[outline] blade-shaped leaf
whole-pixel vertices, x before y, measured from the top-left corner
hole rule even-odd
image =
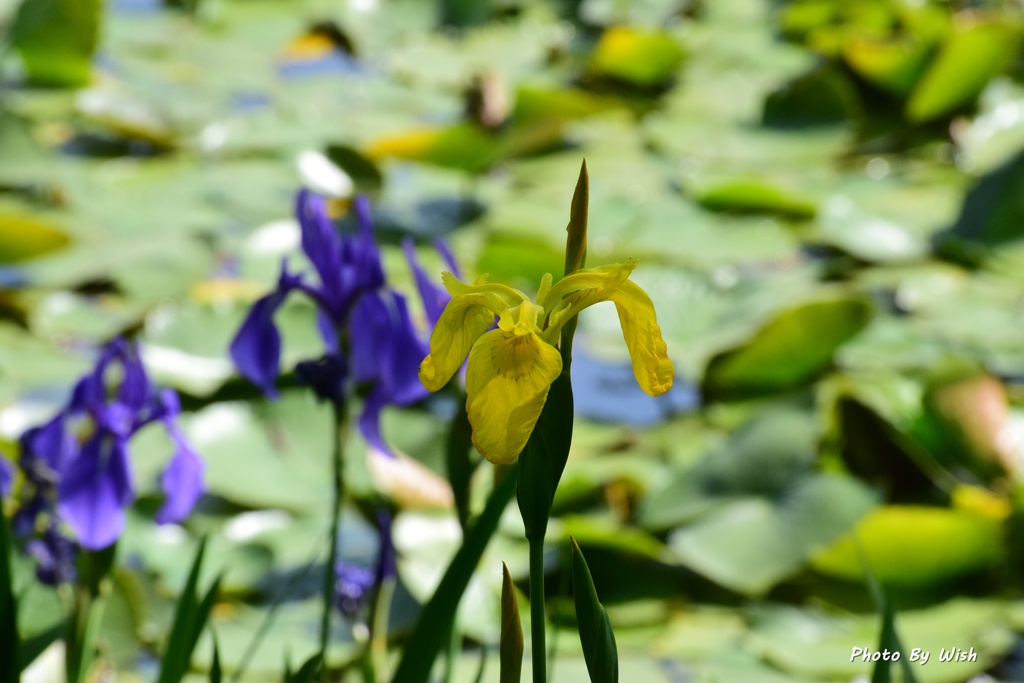
[[[285,683],[311,683],[315,680],[320,669],[321,661],[319,653],[315,653],[295,672],[293,673],[286,669]]]
[[[207,621],[219,588],[220,578],[218,577],[201,601],[198,597],[197,586],[206,547],[205,536],[201,541],[185,587],[178,600],[175,617],[163,657],[158,683],[179,683],[189,668],[192,654],[201,632]]]
[[[497,528],[501,516],[511,499],[516,487],[517,478],[514,465],[512,471],[508,471],[492,493],[483,511],[466,534],[462,545],[451,562],[433,596],[424,607],[401,658],[392,680],[407,683],[426,683],[437,655],[447,643],[459,602],[491,537]]]
[[[573,591],[579,634],[586,664],[592,683],[618,683],[618,660],[614,634],[605,610],[599,601],[591,574],[581,551],[574,538],[571,538],[572,552],[572,569]]]

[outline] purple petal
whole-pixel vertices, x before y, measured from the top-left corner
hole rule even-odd
[[[377,289],[384,286],[385,278],[378,248],[374,238],[369,200],[364,196],[357,196],[354,201],[354,210],[358,227],[358,235],[347,241],[347,261],[351,266],[352,279],[351,284],[351,297],[368,290]]]
[[[75,564],[76,547],[74,542],[62,535],[56,524],[51,524],[40,536],[28,542],[25,547],[26,554],[35,559],[37,565],[36,574],[40,581],[46,585],[55,586],[73,581],[76,575]]]
[[[417,258],[414,243],[410,238],[403,241],[403,250],[410,267],[413,272],[417,286],[431,329],[435,326],[441,314],[451,297],[444,288],[432,280],[423,269]]]
[[[358,420],[358,426],[361,434],[368,444],[375,449],[393,458],[397,456],[382,437],[380,427],[380,418],[382,410],[388,403],[388,397],[383,385],[378,385],[371,392],[367,398]]]
[[[389,345],[385,348],[380,381],[387,386],[393,403],[400,405],[409,405],[425,398],[429,393],[423,386],[419,378],[419,367],[428,352],[427,344],[416,334],[404,296],[392,292],[394,303],[390,320],[391,326],[388,335]]]
[[[130,477],[125,442],[101,431],[87,442],[77,458],[63,471],[58,488],[58,511],[66,523],[74,530],[80,545],[88,550],[99,550],[112,544],[122,532],[125,520],[124,510],[134,498]]]
[[[230,346],[230,355],[240,373],[259,388],[270,398],[277,398],[278,393],[274,385],[279,373],[281,346],[281,337],[273,319],[277,310],[283,303],[291,289],[299,285],[297,277],[288,276],[286,264],[282,265],[282,276],[277,290],[259,300],[254,304]]]
[[[461,280],[462,276],[461,270],[449,246],[445,240],[439,238],[434,241],[435,248],[445,261],[448,266],[451,273]]]
[[[155,516],[155,520],[161,524],[183,521],[187,517],[204,491],[203,476],[204,464],[188,443],[176,425],[169,422],[166,428],[176,446],[175,454],[162,475],[161,484],[166,496],[164,503]]]
[[[20,439],[21,450],[20,463],[30,480],[37,484],[46,479],[53,480],[55,472],[59,471],[77,455],[78,445],[73,435],[65,429],[65,413],[58,413],[52,420],[41,427],[31,429],[24,433]]]
[[[428,393],[418,378],[419,365],[427,353],[426,345],[415,333],[404,297],[393,291],[365,293],[354,309],[350,326],[352,373],[357,382],[372,382],[383,385],[388,402],[406,406],[425,397]]]
[[[336,306],[340,309],[346,296],[344,285],[343,250],[343,239],[327,215],[323,199],[307,190],[303,190],[298,193],[296,201],[296,215],[300,224],[302,249],[314,266],[318,274],[327,298],[332,308]]]
[[[124,341],[121,347],[120,357],[123,369],[123,377],[118,393],[118,399],[134,413],[138,413],[147,403],[152,393],[152,387],[140,357],[137,344],[133,342]]]
[[[338,333],[334,322],[330,315],[322,309],[318,309],[317,322],[319,332],[329,354],[338,354],[339,350]]]
[[[13,471],[11,465],[3,454],[0,452],[0,502],[9,495],[13,478]]]
[[[380,543],[379,558],[377,577],[377,582],[381,583],[386,579],[394,578],[396,574],[396,552],[392,538],[392,516],[383,508],[378,510],[377,518]]]

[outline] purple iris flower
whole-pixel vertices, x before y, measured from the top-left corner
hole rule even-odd
[[[418,377],[419,364],[428,352],[427,340],[416,331],[404,297],[387,286],[379,252],[373,237],[368,200],[357,197],[354,206],[359,231],[349,236],[338,231],[326,213],[323,199],[307,190],[301,190],[296,200],[296,214],[300,225],[302,249],[315,269],[315,283],[303,273],[290,274],[285,260],[276,289],[254,303],[231,345],[230,354],[239,372],[271,399],[278,397],[275,382],[280,372],[281,338],[273,317],[292,290],[304,293],[318,308],[318,328],[326,350],[320,359],[303,361],[296,366],[297,380],[310,386],[320,400],[344,401],[349,385],[367,387],[369,391],[358,424],[363,435],[375,449],[391,454],[379,431],[380,413],[386,405],[410,405],[428,396]],[[446,291],[431,283],[412,255],[411,261],[431,326],[448,300]],[[454,269],[454,260],[445,246],[441,251]],[[411,255],[411,244],[405,251]]]
[[[184,520],[203,492],[203,464],[176,424],[180,409],[177,394],[169,389],[157,390],[148,377],[135,344],[120,338],[103,347],[95,368],[77,382],[67,405],[51,421],[25,432],[20,438],[21,452],[19,464],[25,475],[22,500],[14,519],[15,534],[28,540],[26,550],[37,559],[40,579],[64,580],[68,572],[55,565],[73,556],[73,543],[63,534],[64,525],[73,532],[78,545],[89,550],[99,550],[115,542],[124,528],[126,509],[135,499],[130,466],[129,447],[132,436],[149,423],[162,422],[174,445],[174,453],[160,480],[166,499],[155,517],[159,524]],[[86,434],[80,442],[77,434]]]

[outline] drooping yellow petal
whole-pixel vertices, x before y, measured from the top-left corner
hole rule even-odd
[[[429,391],[438,391],[447,383],[459,368],[476,340],[493,325],[495,311],[489,306],[490,302],[484,294],[470,294],[455,297],[448,302],[432,332],[430,340],[430,353],[421,363],[419,373],[420,381]]]
[[[468,397],[467,408],[474,446],[491,462],[502,464],[512,462],[523,449],[542,411],[550,386],[562,370],[561,357],[557,349],[543,341],[534,333],[518,335],[497,329],[486,333],[473,346],[469,356],[466,383]]]
[[[624,337],[631,357],[635,377],[642,390],[653,396],[661,395],[672,387],[674,375],[674,368],[667,355],[667,348],[656,320],[656,315],[652,301],[640,287],[631,281],[624,281],[610,297],[615,302]]]

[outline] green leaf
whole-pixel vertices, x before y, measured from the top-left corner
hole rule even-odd
[[[503,580],[501,598],[500,671],[500,683],[520,683],[524,645],[523,635],[515,589],[513,582],[506,565],[502,562],[503,572]]]
[[[883,651],[906,653],[903,647],[895,625],[896,608],[890,595],[883,589],[879,597],[881,601],[882,625],[879,646],[879,650]],[[892,679],[892,660],[880,659],[872,672],[871,683],[890,683]],[[916,683],[916,678],[911,667],[908,656],[901,656],[900,663],[904,678],[904,683]]]
[[[789,675],[789,680],[832,681],[849,681],[870,675],[874,663],[857,657],[850,661],[853,647],[868,648],[873,652],[881,629],[881,619],[879,614],[859,615],[844,614],[807,607],[756,607],[752,612],[752,633],[744,640],[748,648],[763,660]],[[906,659],[922,683],[957,683],[988,670],[1003,658],[1013,648],[1014,636],[1008,625],[1007,606],[996,602],[955,599],[927,609],[901,611],[899,618],[899,635],[908,648],[901,651],[901,660]],[[941,648],[961,647],[965,649],[976,647],[977,660],[973,662],[938,662]],[[927,663],[908,661],[916,648],[931,654]]]
[[[833,67],[824,65],[793,79],[777,90],[769,94],[764,103],[762,114],[762,124],[775,128],[799,128],[837,125],[857,119],[862,115],[862,105],[855,87],[846,75]]]
[[[461,527],[465,530],[469,522],[471,482],[480,460],[474,460],[471,456],[472,443],[471,439],[472,433],[466,410],[458,409],[450,425],[446,446],[446,458],[448,479],[451,486],[456,509]],[[460,403],[464,404],[465,399],[462,395]]]
[[[572,573],[573,593],[579,634],[585,660],[592,683],[618,683],[618,657],[614,634],[605,610],[599,601],[590,571],[583,555],[575,539],[571,537],[572,555]]]
[[[896,40],[880,40],[864,35],[855,35],[845,42],[842,47],[843,57],[849,67],[866,80],[898,96],[906,96],[918,81],[926,66],[933,47],[932,43],[916,36]]]
[[[209,675],[209,679],[210,683],[221,683],[222,679],[222,670],[220,658],[220,653],[217,639],[213,636],[213,652],[211,665]]]
[[[919,587],[984,570],[994,565],[1003,555],[1003,523],[1001,517],[970,511],[935,507],[890,505],[875,510],[858,523],[855,534],[873,574],[882,585]],[[817,553],[812,562],[815,571],[849,581],[862,582],[865,576],[861,555],[853,538],[844,537]]]
[[[410,130],[376,140],[364,153],[371,162],[383,158],[396,158],[417,161],[442,167],[461,170],[472,173],[481,173],[498,161],[503,151],[499,139],[485,130],[471,123],[460,123],[444,128]]]
[[[605,31],[590,58],[590,70],[596,76],[608,78],[641,88],[652,88],[662,86],[675,77],[684,59],[684,51],[673,36],[661,30],[646,30],[628,26],[616,26]]]
[[[699,204],[710,210],[721,212],[746,213],[768,213],[799,220],[813,218],[817,210],[816,203],[811,199],[797,195],[758,179],[737,179],[716,184],[702,190],[696,199]]]
[[[285,683],[312,683],[318,675],[321,664],[320,653],[315,653],[308,658],[296,672],[292,673],[286,670],[286,674],[284,678]]]
[[[66,233],[51,224],[34,216],[4,213],[0,215],[0,264],[21,261],[35,258],[60,249],[68,244],[70,240]]]
[[[875,494],[852,478],[831,474],[815,474],[798,481],[776,502],[757,497],[748,497],[725,505],[695,523],[676,532],[669,538],[669,545],[685,565],[732,590],[753,595],[763,594],[778,583],[801,570],[815,553],[826,547],[851,528],[875,503]]]
[[[92,58],[98,44],[102,7],[102,0],[24,0],[19,8],[10,31],[10,41],[22,58],[29,80],[34,84],[67,87],[81,86],[89,82]]]
[[[993,76],[1001,72],[1011,60],[1020,42],[1020,32],[1006,21],[986,21],[954,26],[939,54],[916,86],[906,106],[906,115],[911,121],[921,123],[944,116],[973,101]]]
[[[0,683],[18,683],[22,666],[21,659],[24,655],[17,625],[17,613],[18,605],[14,592],[11,560],[13,549],[7,520],[0,505],[0,642],[8,644],[10,654],[0,659]]]
[[[171,632],[163,655],[158,683],[180,683],[188,670],[195,646],[208,618],[217,594],[220,580],[216,580],[200,602],[198,595],[198,583],[207,541],[205,536],[201,541],[184,589],[179,597]]]
[[[424,607],[393,676],[393,680],[411,683],[427,683],[437,655],[447,643],[459,602],[491,537],[497,528],[500,519],[514,492],[517,479],[515,471],[508,471],[492,493],[483,511],[468,532],[462,545],[451,562],[433,596]]]
[[[1024,237],[1024,205],[1018,200],[1024,189],[1024,153],[1019,152],[1004,164],[982,178],[965,195],[960,215],[953,227],[939,237],[938,246],[940,254],[953,260],[978,265],[988,256],[992,248],[1021,241]]]
[[[517,497],[525,528],[526,537],[532,541],[544,539],[556,488],[567,461],[572,439],[573,412],[573,395],[569,373],[562,373],[551,386],[540,417],[519,459]]]
[[[869,321],[872,311],[870,303],[862,297],[848,295],[808,302],[781,312],[765,325],[746,343],[717,355],[710,361],[704,375],[703,386],[705,393],[713,398],[730,398],[747,395],[763,395],[796,387],[811,381],[830,364],[836,350],[860,331]]]

